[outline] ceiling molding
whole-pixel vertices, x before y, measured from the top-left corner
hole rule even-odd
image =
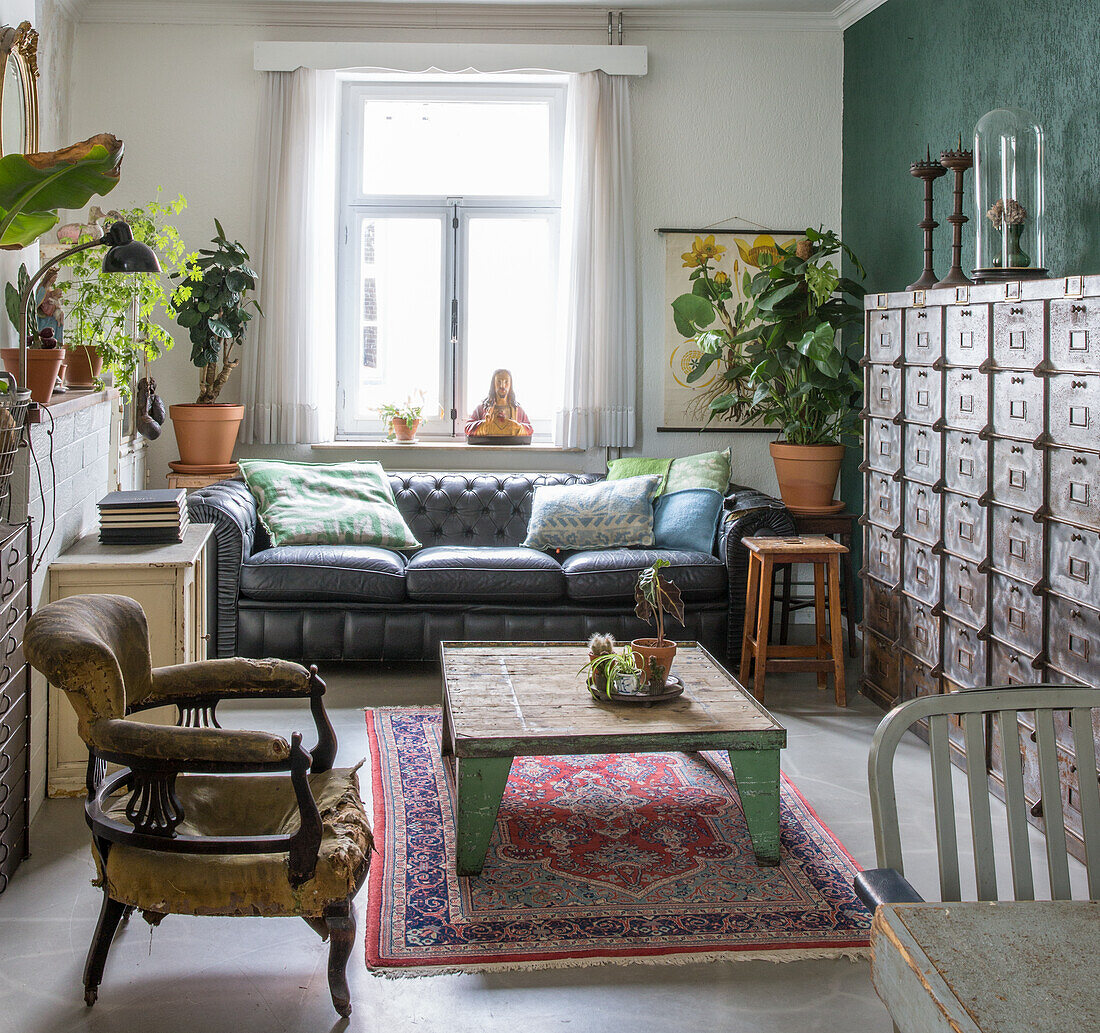
[[[392,28],[429,29],[566,29],[607,31],[606,8],[559,6],[525,6],[494,4],[455,4],[361,3],[348,0],[311,0],[302,3],[283,0],[174,0],[97,0],[80,3],[82,22],[92,24],[226,24],[305,29]],[[623,11],[626,33],[645,30],[688,31],[835,31],[839,28],[836,11],[819,13],[633,9]],[[858,0],[847,0],[843,7]]]
[[[831,14],[840,30],[845,30],[884,4],[888,0],[843,0]]]

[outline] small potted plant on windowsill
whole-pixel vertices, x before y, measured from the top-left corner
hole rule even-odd
[[[642,658],[651,691],[659,692],[665,687],[677,649],[677,642],[665,638],[665,613],[684,626],[684,611],[680,591],[673,581],[660,575],[660,570],[670,565],[667,559],[659,559],[639,574],[635,588],[636,617],[655,625],[658,637],[634,639],[631,645]]]
[[[183,467],[228,467],[244,412],[243,405],[216,401],[223,387],[240,360],[233,350],[242,344],[253,309],[263,315],[258,303],[247,295],[257,287],[257,275],[250,265],[250,255],[239,241],[229,241],[220,222],[215,219],[216,236],[212,240],[214,247],[200,250],[191,271],[183,278],[176,296],[176,322],[190,333],[192,364],[200,370],[200,393],[195,403],[173,404],[169,408]]]
[[[378,407],[377,411],[388,429],[387,440],[395,440],[400,443],[416,443],[416,434],[422,422],[423,402],[414,403],[411,398],[402,403],[396,404],[385,404]]]

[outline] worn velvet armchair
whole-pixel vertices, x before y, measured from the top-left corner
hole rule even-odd
[[[142,608],[130,597],[85,594],[46,605],[28,621],[23,644],[29,662],[66,693],[77,714],[79,732],[89,749],[86,812],[103,901],[84,973],[85,1003],[95,1003],[109,948],[121,920],[136,909],[154,926],[168,914],[300,917],[330,942],[328,976],[333,1005],[344,1017],[352,1011],[345,970],[356,932],[352,900],[366,876],[373,839],[360,798],[356,769],[332,769],[337,743],[323,704],[324,684],[315,669],[284,661],[230,658],[152,669],[147,626]],[[267,732],[222,729],[215,714],[219,700],[289,697],[308,699],[317,732],[317,744],[307,753],[297,732],[288,740]],[[130,719],[135,712],[167,705],[176,706],[176,726],[158,726]],[[107,764],[122,765],[108,775]]]

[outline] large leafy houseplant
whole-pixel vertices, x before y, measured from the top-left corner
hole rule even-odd
[[[169,406],[183,467],[230,467],[233,448],[244,412],[243,405],[217,403],[220,392],[240,360],[236,351],[242,343],[254,310],[262,315],[259,304],[248,296],[257,287],[257,274],[251,266],[248,253],[241,243],[228,239],[220,222],[215,220],[216,234],[212,240],[213,247],[201,249],[192,269],[182,283],[188,294],[178,300],[176,322],[188,331],[191,347],[191,361],[200,371],[199,395],[195,403]]]
[[[100,257],[95,251],[78,252],[62,262],[70,277],[60,284],[66,312],[64,345],[69,349],[92,347],[102,356],[105,369],[113,374],[114,382],[124,398],[128,398],[141,358],[151,361],[173,347],[173,338],[157,319],[162,314],[169,319],[176,319],[176,305],[191,293],[186,279],[196,256],[188,253],[178,230],[169,222],[187,207],[187,200],[181,194],[174,200],[162,203],[158,198],[140,207],[121,210],[116,214],[129,224],[136,239],[156,250],[167,273],[185,281],[173,289],[160,274],[141,274],[122,276],[102,272]],[[87,229],[74,242],[80,243],[93,238]]]
[[[778,248],[778,258],[762,255],[760,272],[744,277],[743,292],[748,302],[738,308],[734,322],[736,333],[727,341],[718,341],[713,335],[697,338],[702,355],[687,379],[695,382],[719,359],[726,363],[721,375],[727,389],[709,403],[712,417],[737,411],[781,430],[781,440],[771,445],[785,503],[797,509],[823,511],[836,506],[831,502],[846,439],[859,434],[858,402],[863,387],[857,359],[862,345],[858,336],[845,344],[842,331],[862,324],[863,286],[842,274],[832,260],[846,257],[862,278],[865,270],[851,249],[832,231],[807,229],[807,248]],[[785,481],[781,463],[794,462]]]

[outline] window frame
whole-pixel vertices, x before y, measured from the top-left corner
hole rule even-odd
[[[409,82],[360,77],[346,79],[341,83],[337,254],[336,439],[380,439],[387,433],[381,419],[361,419],[356,416],[359,360],[360,247],[362,220],[373,217],[435,218],[443,220],[439,382],[442,414],[426,412],[419,436],[429,440],[464,440],[466,383],[468,218],[550,216],[552,238],[559,247],[567,79],[562,76],[518,77],[462,77],[461,83],[437,75]],[[550,192],[542,195],[480,195],[465,197],[413,195],[366,195],[362,190],[363,104],[378,97],[417,101],[477,99],[486,102],[542,100],[550,104]],[[457,343],[449,343],[452,296],[459,299],[459,330]],[[552,440],[552,418],[535,420],[535,439],[548,443]],[[452,423],[451,405],[457,413]]]

